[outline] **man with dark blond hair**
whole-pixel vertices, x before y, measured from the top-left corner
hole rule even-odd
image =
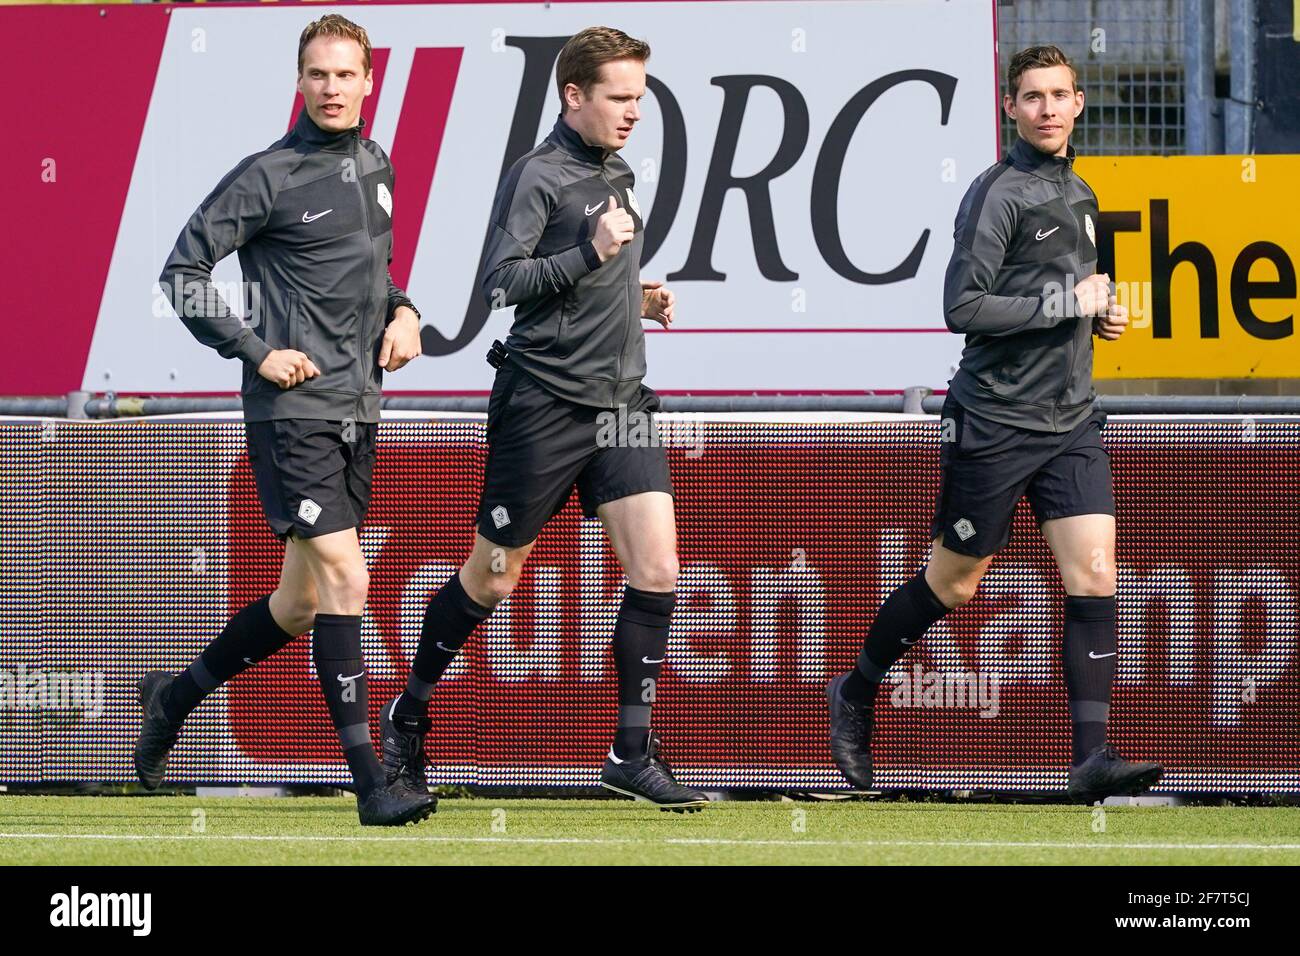
[[[649,46],[618,30],[596,26],[571,37],[558,57],[556,75],[562,112],[549,136],[510,168],[496,193],[480,284],[491,309],[515,306],[514,324],[505,344],[495,342],[488,361],[498,369],[487,412],[489,452],[474,544],[467,562],[429,602],[407,689],[380,713],[386,770],[424,787],[424,738],[430,728],[427,707],[434,685],[471,633],[513,589],[544,525],[564,507],[576,485],[585,515],[600,518],[628,580],[612,639],[618,686],[618,724],[599,782],[612,791],[676,811],[699,808],[706,795],[677,784],[663,760],[649,719],[667,643],[678,570],[673,491],[665,455],[653,418],[659,397],[642,383],[646,368],[641,318],[671,326],[675,298],[659,283],[639,279],[643,224],[630,167],[618,154],[639,121]],[[605,428],[612,417],[633,427]]]
[[[1123,760],[1105,740],[1117,653],[1115,590],[1115,507],[1109,457],[1100,437],[1106,416],[1095,409],[1092,385],[1092,336],[1115,340],[1127,326],[1127,310],[1114,298],[1108,275],[1097,274],[1097,197],[1073,169],[1075,154],[1068,140],[1085,101],[1072,64],[1054,45],[1022,49],[1011,60],[1003,106],[1020,136],[1004,160],[978,175],[959,207],[943,295],[947,324],[967,342],[941,414],[941,487],[931,532],[933,554],[921,573],[890,594],[877,613],[855,667],[828,684],[831,755],[849,782],[864,790],[872,786],[871,736],[876,691],[885,673],[941,616],[971,600],[994,555],[1008,543],[1015,508],[1027,496],[1058,566],[1066,590],[1063,666],[1072,726],[1072,756],[1067,795],[1081,803],[1141,791],[1160,780],[1159,765]]]
[[[436,804],[431,795],[385,779],[370,737],[366,675],[361,652],[361,623],[369,579],[357,532],[370,500],[383,370],[395,371],[420,353],[417,311],[387,273],[392,247],[393,169],[384,149],[362,135],[361,104],[371,91],[370,42],[363,28],[333,13],[311,23],[300,35],[297,84],[305,104],[291,132],[226,175],[184,226],[159,280],[179,316],[198,341],[243,364],[242,394],[249,460],[269,526],[285,546],[278,588],[239,611],[193,663],[179,674],[151,671],[138,684],[144,719],[134,750],[135,769],[148,790],[160,785],[184,719],[207,694],[311,628],[313,661],[354,783],[362,825],[398,825],[427,817]],[[250,325],[234,315],[210,284],[212,267],[234,251],[257,306]]]

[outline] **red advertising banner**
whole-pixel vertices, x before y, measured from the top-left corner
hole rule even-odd
[[[653,717],[681,780],[705,788],[827,789],[845,786],[827,751],[824,684],[851,665],[881,598],[922,566],[938,480],[935,420],[854,415],[702,416],[662,416],[676,490],[681,570],[677,608]],[[6,506],[0,513],[6,586],[0,621],[0,781],[131,780],[130,748],[139,716],[133,685],[144,670],[186,667],[239,607],[274,588],[282,555],[256,500],[239,420],[10,423],[0,429]],[[1119,644],[1110,740],[1126,756],[1163,762],[1166,792],[1300,792],[1300,551],[1300,423],[1293,420],[1111,418],[1104,435],[1113,456],[1119,514]],[[593,786],[617,715],[610,639],[623,583],[598,521],[582,520],[573,501],[544,531],[515,593],[476,632],[433,695],[435,781],[508,786]],[[974,600],[945,618],[891,671],[877,701],[876,763],[883,788],[1048,790],[1064,786],[1070,731],[1061,667],[1062,588],[1028,509],[1021,509],[1010,546],[997,559]],[[362,632],[373,716],[404,684],[427,599],[460,564],[470,547],[485,451],[481,416],[409,416],[382,423],[371,508],[360,531],[372,581]],[[303,637],[206,699],[188,720],[168,770],[175,783],[344,783],[347,777]]]
[[[834,425],[706,423],[694,426],[693,444],[671,448],[683,569],[672,639],[654,710],[672,759],[688,780],[716,786],[834,784],[826,744],[825,681],[850,666],[880,598],[923,564],[938,472],[932,425],[915,423]],[[1108,427],[1119,495],[1121,647],[1110,739],[1124,754],[1165,763],[1171,789],[1300,786],[1300,683],[1297,679],[1296,533],[1300,526],[1295,425],[1243,424],[1117,423]],[[610,636],[623,582],[597,522],[582,521],[575,500],[544,532],[510,601],[475,637],[433,698],[431,756],[453,778],[494,783],[590,783],[608,745],[616,710]],[[1069,752],[1069,721],[1060,662],[1062,592],[1051,557],[1023,507],[1010,546],[998,559],[975,600],[940,623],[892,672],[881,693],[875,755],[884,786],[1034,786],[1062,779]],[[402,615],[417,610],[467,554],[478,495],[482,447],[471,433],[441,424],[389,426],[367,525],[385,530],[371,565],[371,612],[375,633],[394,660],[404,660]],[[250,758],[280,764],[333,762],[338,756],[303,639],[233,684],[229,728]],[[266,530],[243,462],[230,483],[230,611],[273,588],[280,548]],[[405,671],[371,683],[373,711],[400,689]]]

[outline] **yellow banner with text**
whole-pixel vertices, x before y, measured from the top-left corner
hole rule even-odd
[[[1300,378],[1300,337],[1296,330],[1297,292],[1296,262],[1300,260],[1300,155],[1148,157],[1079,157],[1075,169],[1096,191],[1101,212],[1097,240],[1102,272],[1109,265],[1118,300],[1130,309],[1130,328],[1117,342],[1096,341],[1094,369],[1097,378]]]

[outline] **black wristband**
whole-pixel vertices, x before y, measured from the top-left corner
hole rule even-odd
[[[402,301],[393,309],[393,313],[389,318],[390,323],[395,316],[397,309],[403,307],[408,308],[415,313],[418,321],[421,317],[419,310],[409,301]]]

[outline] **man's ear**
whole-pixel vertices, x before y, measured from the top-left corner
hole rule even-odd
[[[1003,107],[1004,111],[1008,117],[1014,120],[1015,116],[1014,99],[1009,95],[1004,95],[1003,102]]]
[[[565,100],[567,108],[576,110],[581,106],[582,96],[581,88],[574,84],[566,84],[565,91]]]

